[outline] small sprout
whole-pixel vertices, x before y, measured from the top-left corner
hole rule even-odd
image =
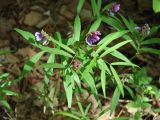
[[[120,9],[120,4],[116,3],[113,3],[113,4],[109,10],[109,15],[114,16],[114,14],[118,12]]]
[[[98,42],[100,39],[100,37],[98,37],[102,34],[101,33],[100,31],[96,31],[89,33],[86,38],[86,43],[91,46]]]
[[[148,24],[145,24],[141,27],[137,26],[136,28],[135,26],[135,30],[136,30],[142,33],[142,35],[147,36],[150,34],[150,28]]]

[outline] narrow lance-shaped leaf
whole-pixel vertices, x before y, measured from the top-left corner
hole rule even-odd
[[[88,33],[95,31],[98,29],[101,23],[101,19],[100,18],[96,20],[91,26]]]
[[[73,89],[71,88],[73,88],[72,84],[73,78],[72,76],[66,75],[65,80],[63,83],[64,85],[64,87],[66,94],[68,105],[69,108],[71,108],[72,100]]]
[[[67,52],[63,50],[61,50],[57,48],[52,48],[40,45],[34,45],[37,47],[46,52],[53,54],[57,54],[69,57],[72,57],[72,55]]]
[[[82,78],[84,78],[84,80],[90,88],[93,93],[97,94],[97,91],[94,79],[93,78],[90,74],[89,72],[85,72],[85,70],[82,74],[81,72]]]
[[[124,30],[124,28],[121,23],[114,19],[114,18],[101,15],[101,18],[103,22],[111,26],[117,30]]]
[[[153,38],[146,40],[141,43],[141,45],[149,45],[156,44],[160,44],[160,38]]]
[[[103,57],[109,53],[117,49],[130,42],[132,41],[130,40],[126,40],[128,41],[124,41],[122,42],[117,44],[110,48],[100,55],[100,57]]]
[[[77,14],[80,14],[80,12],[84,4],[85,0],[79,0],[79,2],[77,8]]]
[[[140,53],[148,53],[146,52],[150,53],[160,55],[160,50],[159,49],[149,48],[142,48],[138,51],[140,51]]]
[[[98,62],[99,66],[101,70],[101,82],[102,90],[105,98],[106,96],[106,80],[105,67],[105,62],[101,59],[99,59]]]
[[[130,62],[112,62],[111,65],[116,65],[120,66],[120,65],[124,66],[128,66],[139,67],[137,65]]]
[[[110,110],[110,116],[116,108],[116,106],[117,106],[120,95],[120,92],[117,86],[115,90],[116,91],[114,91],[111,103]]]
[[[111,64],[110,67],[110,68],[115,79],[117,84],[118,88],[120,91],[122,95],[123,97],[124,95],[124,91],[122,83],[116,71],[112,66]]]
[[[71,53],[75,54],[75,53],[72,49],[60,42],[56,40],[50,36],[45,32],[44,31],[45,36],[48,40],[53,42],[54,43],[58,45],[67,51]],[[60,34],[57,33],[59,40],[61,40],[61,38]]]
[[[69,112],[65,111],[61,112],[54,113],[56,114],[54,115],[59,115],[66,116],[72,118],[76,120],[80,120],[81,119],[77,116]]]
[[[111,54],[111,55],[117,58],[126,62],[131,63],[131,61],[124,55],[120,52],[116,50],[113,51],[109,53]],[[105,50],[108,49],[107,47]]]
[[[74,37],[75,41],[79,41],[80,37],[81,29],[81,22],[79,16],[77,15],[74,22]]]
[[[124,30],[126,31],[115,32],[108,35],[101,40],[101,41],[97,44],[101,46],[97,49],[96,54],[97,54],[103,50],[106,46],[114,40],[122,36],[128,32],[129,31]]]
[[[23,76],[30,72],[35,64],[41,57],[41,56],[46,52],[42,51],[38,53],[31,58],[24,66],[22,71],[21,76]]]
[[[46,64],[41,64],[40,67],[45,68],[65,68],[65,66],[61,64],[55,63],[44,63]]]
[[[78,86],[81,91],[81,82],[78,75],[75,71],[72,71],[73,75],[73,78],[76,83]]]
[[[26,39],[26,40],[30,41],[33,40],[31,41],[35,40],[35,36],[31,33],[27,31],[22,30],[17,28],[13,29],[20,34],[22,34],[20,35]]]
[[[44,67],[45,75],[44,77],[45,87],[48,87],[48,84],[51,77],[53,73],[53,70],[55,66],[54,67],[51,65],[47,65],[49,64],[53,64],[55,60],[55,54],[50,54],[49,58],[48,59],[46,65],[47,63],[46,67],[43,63],[41,66],[42,67]],[[50,67],[51,66],[53,67]]]
[[[96,0],[91,0],[91,4],[93,12],[94,17],[95,16],[99,16],[98,17],[100,16],[99,10],[98,6],[99,7],[97,4]]]
[[[102,3],[102,0],[97,0],[97,4],[99,12],[100,12]]]

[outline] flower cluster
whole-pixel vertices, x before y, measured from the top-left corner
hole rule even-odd
[[[87,35],[86,39],[86,43],[91,46],[92,45],[94,45],[96,43],[100,40],[100,37],[98,37],[102,34],[101,33],[100,31],[93,31],[95,32],[91,32],[91,33]]]
[[[150,28],[148,24],[145,24],[141,27],[137,26],[139,27],[135,27],[136,30],[142,33],[142,35],[146,36],[150,34]]]
[[[109,10],[109,14],[112,16],[120,10],[120,4],[116,3],[113,3],[110,9]]]
[[[41,32],[37,32],[35,33],[36,41],[41,42],[42,42],[43,45],[48,45],[49,43],[49,41],[48,41],[43,33],[45,31],[42,30]]]

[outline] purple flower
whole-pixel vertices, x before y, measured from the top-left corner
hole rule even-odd
[[[46,38],[44,34],[44,33],[43,29],[41,32],[37,32],[35,33],[36,41],[40,42],[44,45],[48,45],[49,43],[49,42]]]
[[[95,32],[91,32],[86,38],[86,42],[88,45],[92,45],[99,41],[100,39],[99,35],[100,36],[101,35],[100,31],[93,31]]]
[[[35,35],[37,41],[41,41],[45,38],[44,37],[41,32],[36,32]]]
[[[113,3],[113,4],[109,10],[110,15],[114,15],[114,13],[117,13],[120,9],[120,4],[116,3]]]

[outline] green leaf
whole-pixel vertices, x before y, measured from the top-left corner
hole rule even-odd
[[[22,34],[20,35],[26,39],[26,40],[30,41],[33,40],[31,41],[35,40],[35,36],[31,33],[27,31],[26,31],[16,28],[13,29],[20,34]]]
[[[111,26],[117,30],[124,30],[124,28],[121,23],[114,19],[115,18],[109,17],[102,15],[101,18],[103,22]]]
[[[152,39],[148,39],[142,42],[141,45],[149,45],[156,44],[160,44],[160,38],[150,38]]]
[[[3,96],[0,96],[0,103],[6,108],[10,111],[12,111],[12,109],[8,102],[1,97]]]
[[[65,66],[61,64],[55,63],[44,63],[46,64],[41,64],[40,67],[45,68],[65,68]]]
[[[117,83],[118,88],[120,91],[122,95],[123,97],[124,95],[124,91],[122,83],[116,71],[112,66],[111,64],[110,67],[110,68],[115,79]]]
[[[50,68],[46,68],[45,66],[44,70],[45,74],[44,79],[45,87],[48,87],[48,84],[51,77],[52,76],[54,67]],[[54,63],[55,59],[55,55],[53,54],[51,54],[48,59],[47,62],[47,64],[52,63]]]
[[[72,71],[73,75],[73,78],[76,83],[81,90],[81,82],[78,75],[75,71]]]
[[[160,12],[160,0],[153,0],[153,4],[151,5],[153,5],[153,9],[155,13],[156,13]]]
[[[0,92],[4,93],[6,95],[17,96],[21,95],[16,92],[10,90],[6,88],[0,87]]]
[[[128,41],[124,41],[117,44],[107,50],[100,55],[100,57],[103,57],[109,53],[116,50],[117,49],[130,42],[132,41],[130,40],[126,40]]]
[[[134,119],[137,120],[141,120],[141,112],[137,111],[134,116]]]
[[[85,115],[87,115],[91,106],[91,103],[89,103],[86,108],[85,111]]]
[[[62,112],[58,112],[54,114],[56,115],[60,115],[65,116],[78,120],[80,120],[80,118],[71,113],[67,112],[68,111],[64,111]]]
[[[73,54],[75,54],[75,52],[69,47],[58,41],[52,38],[52,40],[51,38],[52,42],[58,45],[67,51]]]
[[[69,75],[66,75],[65,80],[63,83],[64,85],[64,87],[66,94],[68,105],[69,108],[71,108],[72,100],[73,88],[72,90],[73,86],[72,81],[73,81],[73,77]]]
[[[111,101],[110,112],[110,116],[116,108],[116,106],[117,106],[120,95],[120,91],[119,90],[117,86],[113,94],[113,96]]]
[[[160,50],[152,48],[141,48],[139,51],[142,53],[150,53],[160,55]]]
[[[99,12],[100,12],[102,3],[102,0],[97,0],[97,4]]]
[[[124,30],[124,31],[115,32],[108,35],[101,40],[98,44],[99,45],[101,46],[97,49],[96,54],[100,53],[106,46],[114,40],[122,36],[128,32],[129,31]]]
[[[79,97],[77,96],[76,95],[78,106],[83,117],[85,117],[84,108],[83,110],[82,103],[80,101]]]
[[[74,37],[75,41],[79,41],[80,40],[81,26],[81,22],[79,16],[77,15],[74,22]]]
[[[105,70],[106,72],[105,67],[106,66],[105,62],[101,59],[98,60],[99,67],[101,70],[101,84],[104,97],[106,97],[106,77]]]
[[[121,116],[121,117],[110,119],[113,120],[129,120],[129,117],[127,117]]]
[[[84,4],[85,0],[79,0],[79,2],[77,8],[77,14],[80,14],[80,12]]]
[[[60,32],[56,32],[54,38],[57,39],[61,44],[62,42],[62,38]]]
[[[96,61],[96,57],[94,57],[86,67],[85,72],[87,73],[92,71],[92,69],[95,65]]]
[[[112,52],[110,52],[111,55],[126,62],[131,63],[131,61],[124,55],[120,52],[116,50]],[[108,49],[108,48],[107,47],[107,49]]]
[[[98,18],[100,14],[99,11],[99,7],[96,2],[96,0],[91,0],[91,4],[93,12],[94,17],[95,16],[98,16]]]
[[[101,23],[101,19],[100,18],[96,20],[95,20],[93,24],[92,24],[88,33],[95,31],[98,29]]]
[[[131,96],[133,98],[134,98],[134,94],[132,90],[132,89],[125,85],[124,86],[124,87],[128,92]]]
[[[52,48],[40,45],[36,45],[36,47],[40,48],[41,50],[52,54],[56,54],[69,57],[74,57],[72,55],[67,52],[63,51],[65,50],[60,50],[57,48]]]
[[[106,10],[107,11],[112,7],[113,3],[108,3],[110,4],[106,4],[104,8],[101,10],[104,11]]]
[[[24,65],[21,75],[23,76],[30,72],[34,66],[35,64],[41,57],[41,56],[46,52],[42,51],[40,52],[35,55]]]
[[[130,62],[112,62],[111,65],[116,65],[121,66],[119,65],[126,66],[139,67],[137,65]]]
[[[82,76],[87,84],[90,88],[93,93],[97,94],[97,91],[94,79],[93,78],[89,72],[83,71],[85,72],[81,73]]]

